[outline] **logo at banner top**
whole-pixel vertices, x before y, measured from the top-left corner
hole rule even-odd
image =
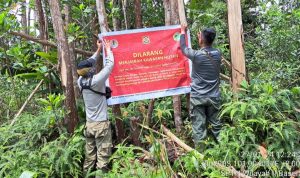
[[[114,48],[117,48],[118,46],[118,41],[114,39],[112,41],[112,46],[110,47]]]
[[[180,39],[180,35],[182,35],[178,32],[176,32],[175,34],[174,32],[173,38],[175,41],[179,41]]]
[[[150,43],[150,39],[149,36],[143,36],[143,37],[142,41],[143,39],[143,44],[149,44]]]

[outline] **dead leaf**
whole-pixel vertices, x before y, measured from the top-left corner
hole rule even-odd
[[[264,159],[266,159],[268,155],[266,148],[262,146],[259,146],[258,148],[260,152],[260,153]]]

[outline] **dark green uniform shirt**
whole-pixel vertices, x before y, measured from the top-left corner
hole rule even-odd
[[[201,48],[200,50],[194,50],[186,46],[185,35],[181,35],[180,40],[180,46],[182,51],[185,56],[189,58],[192,62],[192,72],[191,76],[192,80],[191,87],[191,97],[202,98],[208,97],[211,98],[220,98],[219,83],[219,77],[221,61],[221,55],[220,51],[214,48],[210,47]],[[212,57],[210,59],[208,55]]]

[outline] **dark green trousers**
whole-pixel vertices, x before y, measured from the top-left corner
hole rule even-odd
[[[191,112],[191,119],[192,123],[193,137],[195,145],[198,145],[199,143],[207,138],[208,128],[210,128],[213,135],[216,141],[221,130],[222,125],[220,120],[218,117],[219,112],[220,108],[220,100],[217,98],[199,98],[191,97],[190,104],[191,102],[191,108],[190,106]]]

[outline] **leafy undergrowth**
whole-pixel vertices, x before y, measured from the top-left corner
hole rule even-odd
[[[183,177],[199,177],[203,176],[214,177],[229,177],[230,174],[218,169],[217,162],[226,166],[232,166],[239,171],[249,175],[269,175],[269,177],[280,177],[280,175],[287,174],[298,169],[300,162],[299,121],[300,117],[298,112],[300,95],[300,88],[296,87],[289,90],[281,90],[269,84],[257,84],[250,85],[243,83],[243,91],[231,101],[232,94],[227,88],[223,86],[223,106],[221,117],[225,125],[222,130],[218,145],[211,139],[205,140],[206,148],[203,158],[194,152],[184,153],[178,146],[174,146],[180,154],[176,155],[175,159],[171,158],[170,151],[166,143],[166,139],[163,135],[144,129],[140,137],[143,144],[143,148],[130,145],[126,141],[122,144],[117,145],[111,160],[111,169],[109,173],[93,172],[86,177],[99,174],[105,177],[171,177],[176,175]],[[82,165],[84,157],[84,138],[82,134],[83,124],[77,127],[74,135],[68,135],[61,125],[64,111],[61,106],[63,97],[59,95],[50,95],[47,100],[40,100],[44,105],[44,109],[37,115],[23,114],[12,127],[7,123],[2,124],[0,128],[1,135],[0,140],[0,177],[18,177],[22,174],[29,173],[37,177],[82,177]],[[156,126],[152,127],[160,131],[160,123],[168,123],[171,129],[172,110],[167,109],[172,107],[171,99],[167,98],[157,103],[157,108],[154,112],[154,119]],[[124,121],[138,109],[142,108],[148,103],[132,103],[122,111],[129,116],[124,117]],[[185,132],[180,137],[190,145],[190,140],[184,140],[190,137],[190,124],[187,119]]]

